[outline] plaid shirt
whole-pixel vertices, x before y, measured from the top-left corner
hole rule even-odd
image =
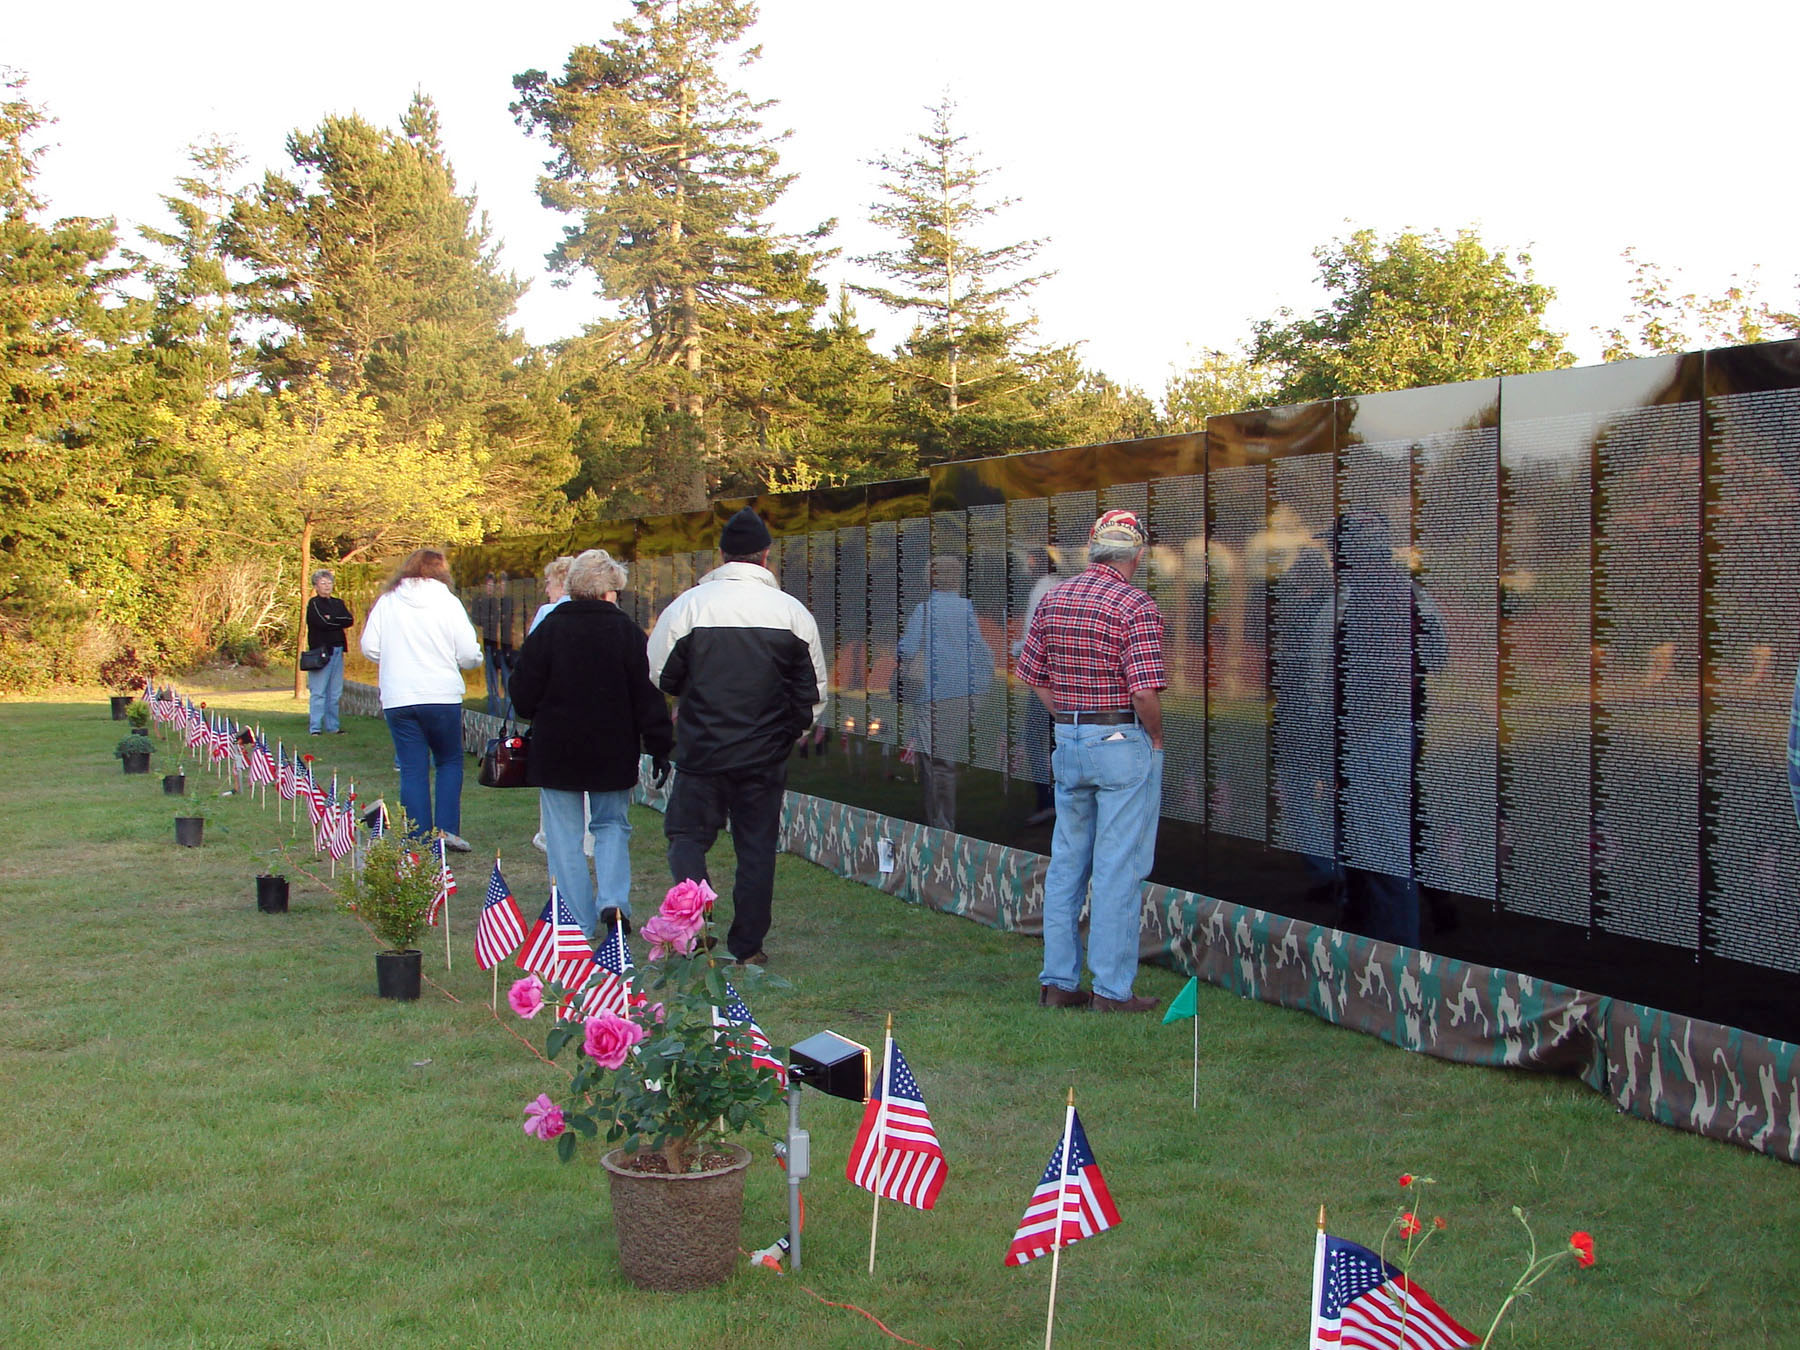
[[[1086,712],[1130,709],[1132,692],[1166,689],[1162,616],[1148,594],[1126,582],[1111,566],[1099,564],[1049,590],[1038,604],[1017,665],[1017,676],[1028,685],[1050,687],[1055,705],[1063,711]]]

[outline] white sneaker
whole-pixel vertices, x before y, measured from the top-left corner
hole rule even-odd
[[[465,853],[472,852],[472,846],[460,836],[445,832],[442,836],[445,847],[450,851]]]
[[[547,853],[547,845],[545,835],[541,829],[534,836],[532,840],[532,846],[541,852]]]

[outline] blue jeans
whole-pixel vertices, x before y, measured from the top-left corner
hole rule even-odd
[[[1050,863],[1045,877],[1043,918],[1045,955],[1039,982],[1073,992],[1079,986],[1083,953],[1077,921],[1092,882],[1087,953],[1094,994],[1119,1001],[1131,997],[1139,953],[1141,887],[1152,866],[1160,807],[1164,752],[1152,749],[1147,733],[1139,726],[1056,725],[1052,762],[1057,816]]]
[[[345,648],[333,648],[328,663],[323,669],[307,672],[309,695],[309,731],[316,733],[334,733],[339,730],[339,705],[344,677]]]
[[[496,644],[484,643],[483,648],[484,675],[486,702],[485,710],[488,714],[497,716],[502,713],[506,699],[508,668],[502,651]]]
[[[461,706],[457,704],[417,704],[383,710],[394,746],[400,778],[400,803],[413,824],[413,833],[422,835],[435,828],[447,834],[460,834],[460,792],[463,776],[463,752],[461,740]],[[430,768],[435,763],[435,814]]]
[[[629,790],[586,792],[572,791],[539,788],[541,812],[549,874],[582,930],[592,939],[597,937],[598,910],[612,906],[629,917],[630,864],[629,847],[631,828],[627,813]],[[592,867],[583,846],[584,832],[594,835]]]

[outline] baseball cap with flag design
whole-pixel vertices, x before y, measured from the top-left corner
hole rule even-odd
[[[1137,515],[1129,510],[1115,509],[1106,512],[1095,521],[1090,533],[1090,542],[1142,547],[1148,543],[1148,536]]]

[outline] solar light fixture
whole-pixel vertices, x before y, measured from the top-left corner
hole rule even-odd
[[[788,1085],[789,1120],[786,1153],[789,1194],[789,1228],[791,1269],[797,1272],[801,1269],[800,1184],[810,1174],[810,1137],[800,1124],[800,1095],[802,1086],[860,1104],[868,1099],[870,1051],[867,1047],[826,1030],[790,1047]]]

